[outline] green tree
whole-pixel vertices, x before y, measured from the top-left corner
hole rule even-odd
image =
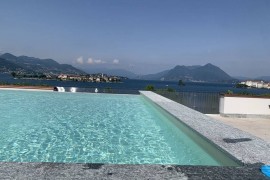
[[[17,73],[13,72],[10,74],[14,77],[17,75],[15,74]]]
[[[43,79],[47,78],[46,77],[46,75],[45,74],[42,74],[38,75],[38,78]]]
[[[179,80],[178,83],[179,86],[185,86],[185,83],[181,80]]]
[[[150,91],[154,91],[155,89],[153,85],[147,85],[145,88],[145,90]]]
[[[246,88],[249,87],[245,84],[242,84],[238,83],[240,84],[236,84],[236,88]]]

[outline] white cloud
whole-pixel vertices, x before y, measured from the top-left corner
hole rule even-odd
[[[92,58],[88,58],[88,59],[87,63],[90,64],[94,64],[94,62]]]
[[[98,60],[94,60],[95,64],[105,64],[106,62],[99,59]]]
[[[84,62],[83,56],[81,56],[77,58],[76,61],[77,64],[81,64],[81,65],[85,63],[90,65],[101,64],[106,64],[107,62],[100,59],[94,59],[90,57],[86,60]],[[112,64],[118,64],[121,62],[117,59],[114,59],[112,62]]]
[[[102,60],[95,60],[93,61],[97,64],[101,64],[102,62]]]
[[[76,63],[81,64],[85,63],[84,62],[83,57],[81,55],[78,59],[77,57]]]
[[[96,64],[104,64],[107,62],[99,59],[96,60],[90,57],[89,57],[86,63],[89,64],[93,65]]]
[[[118,59],[114,59],[113,62],[113,64],[119,64],[120,61]]]

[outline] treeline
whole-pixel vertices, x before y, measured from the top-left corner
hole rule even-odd
[[[41,79],[45,79],[48,77],[44,74],[39,74],[41,73],[35,74],[30,74],[20,73],[12,72],[11,75],[15,78],[30,78]]]
[[[50,85],[46,84],[35,84],[23,82],[17,83],[2,82],[0,82],[0,85],[5,86],[6,85],[7,86],[11,85],[18,86],[37,86],[50,87]]]
[[[156,88],[152,85],[147,85],[145,88],[145,90],[150,91],[163,91],[174,92],[177,91],[173,88],[169,87],[161,89],[154,89]],[[178,82],[178,86],[181,87],[181,86],[185,86],[185,84],[183,80],[179,80]]]
[[[260,94],[259,95],[257,94],[252,93],[244,91],[242,92],[234,93],[233,91],[229,90],[224,94],[234,95],[247,96],[262,97],[270,97],[270,93]]]

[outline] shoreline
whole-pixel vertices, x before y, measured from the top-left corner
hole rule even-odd
[[[53,91],[53,87],[49,86],[48,87],[40,86],[28,86],[12,85],[0,85],[0,89],[3,90],[28,90],[43,91]]]

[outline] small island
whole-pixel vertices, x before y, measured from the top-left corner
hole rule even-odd
[[[122,79],[127,79],[126,77],[114,76],[110,76],[106,74],[100,73],[96,74],[92,74],[82,75],[75,75],[59,74],[61,75],[57,76],[57,79],[64,81],[67,80],[77,81],[90,82],[121,82]]]
[[[238,88],[261,88],[270,89],[270,83],[269,83],[262,81],[252,81],[251,80],[247,81],[241,82],[235,86]]]
[[[12,72],[11,74],[14,78],[23,79],[30,79],[37,80],[41,79],[46,80],[52,80],[69,81],[73,81],[92,82],[98,82],[96,83],[103,82],[121,82],[122,79],[127,79],[126,77],[110,75],[105,74],[101,73],[93,74],[81,74],[83,75],[77,74],[58,74],[40,73],[28,73],[16,72]]]

